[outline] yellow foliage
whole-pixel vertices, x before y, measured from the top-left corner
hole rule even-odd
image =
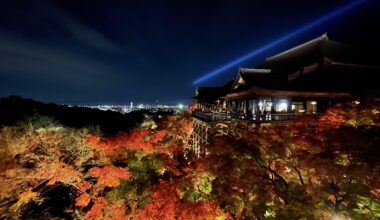
[[[10,207],[10,210],[14,212],[19,212],[22,207],[28,203],[32,201],[36,202],[37,204],[41,204],[43,200],[39,195],[39,193],[38,192],[34,192],[33,193],[32,188],[28,188],[28,189],[20,194],[19,197],[18,201]]]
[[[9,160],[13,159],[16,155],[26,153],[29,146],[34,144],[33,139],[29,138],[32,136],[31,131],[26,128],[26,127],[17,126],[14,126],[10,127],[3,127],[0,131],[0,157],[4,160]]]

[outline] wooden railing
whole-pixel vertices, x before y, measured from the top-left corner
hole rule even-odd
[[[310,118],[318,118],[322,115],[319,113],[314,114],[300,113],[274,113],[262,114],[250,115],[250,116],[242,114],[217,112],[204,112],[197,110],[192,113],[192,115],[196,118],[201,119],[201,120],[209,122],[221,121],[233,118],[261,122],[266,122],[287,121],[291,121],[296,119],[305,117]]]
[[[209,122],[218,121],[222,121],[232,117],[225,113],[213,112],[204,112],[196,110],[192,114],[193,116],[200,119],[204,121],[211,121]]]

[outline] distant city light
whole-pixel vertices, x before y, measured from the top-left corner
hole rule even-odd
[[[179,104],[178,107],[179,109],[183,109],[184,105],[183,107],[183,104]]]
[[[181,104],[180,108],[179,105],[175,105],[155,104],[139,104],[135,107],[132,102],[128,105],[106,105],[108,104],[102,105],[79,105],[78,107],[82,107],[96,109],[104,111],[111,111],[123,113],[128,113],[133,111],[146,110],[153,113],[158,112],[175,112],[179,108],[183,109],[185,106]],[[77,106],[70,105],[72,106],[67,106],[70,107],[75,107]]]
[[[325,15],[307,24],[300,28],[293,31],[288,34],[277,39],[261,47],[256,49],[249,53],[241,57],[231,61],[223,66],[220,67],[193,81],[193,85],[196,85],[204,81],[225,71],[233,67],[235,67],[243,62],[268,50],[296,36],[317,26],[354,8],[358,6],[367,1],[368,0],[356,0]]]

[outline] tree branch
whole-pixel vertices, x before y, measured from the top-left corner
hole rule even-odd
[[[268,170],[276,177],[281,181],[279,182],[282,182],[286,188],[288,188],[288,184],[285,179],[269,167],[261,164],[257,158],[255,157],[253,157],[258,165],[263,168],[264,168]]]
[[[297,167],[293,166],[293,167],[298,174],[298,176],[302,185],[304,185],[304,182],[300,171]]]

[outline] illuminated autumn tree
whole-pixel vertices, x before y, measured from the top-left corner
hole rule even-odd
[[[319,120],[308,121],[304,118],[291,124],[270,126],[252,131],[244,130],[235,136],[215,136],[206,147],[208,156],[186,160],[184,156],[192,129],[192,120],[187,116],[169,116],[153,121],[151,117],[148,124],[110,136],[101,136],[90,132],[86,129],[75,129],[64,127],[56,123],[40,123],[41,126],[34,126],[35,122],[11,127],[3,127],[0,131],[0,218],[25,217],[36,207],[46,210],[52,209],[53,198],[49,197],[49,192],[59,189],[67,189],[64,195],[70,199],[62,212],[75,219],[245,219],[329,219],[336,217],[359,219],[376,219],[380,217],[380,164],[378,160],[380,153],[379,107],[375,105],[350,103],[334,106]],[[46,218],[54,217],[47,213]]]

